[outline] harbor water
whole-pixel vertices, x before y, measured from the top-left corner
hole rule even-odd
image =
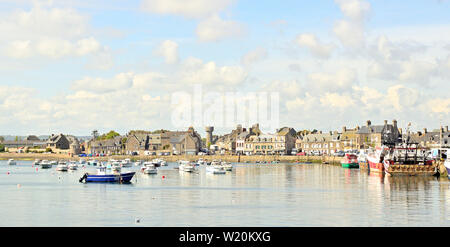
[[[0,161],[0,226],[65,227],[94,226],[170,227],[235,226],[379,226],[450,226],[450,184],[447,178],[425,177],[390,177],[373,174],[357,169],[344,169],[338,166],[319,164],[234,164],[234,170],[223,175],[206,174],[205,167],[199,167],[197,173],[183,173],[175,169],[177,163],[169,163],[169,166],[159,168],[157,175],[148,175],[137,172],[131,184],[83,184],[78,181],[85,172],[96,172],[94,167],[80,168],[76,171],[58,172],[55,168],[47,169],[32,166],[32,161],[17,161],[17,166],[9,166],[6,161]],[[139,167],[130,167],[125,169],[138,171]]]

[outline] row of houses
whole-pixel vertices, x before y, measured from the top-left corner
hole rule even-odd
[[[394,144],[401,142],[403,134],[410,137],[409,142],[416,143],[425,148],[431,148],[450,147],[450,133],[447,127],[432,131],[431,132],[426,129],[413,133],[403,133],[402,129],[398,127],[396,119],[389,123],[386,119],[382,125],[373,125],[369,119],[364,127],[356,126],[353,130],[343,126],[341,133],[337,131],[326,133],[319,132],[312,134],[298,136],[296,143],[296,149],[298,152],[328,154],[332,154],[341,151],[358,150],[372,148],[388,143]]]
[[[6,149],[20,152],[32,149],[37,150],[51,149],[53,153],[54,152],[60,153],[79,154],[84,151],[83,147],[75,136],[70,135],[58,134],[52,134],[47,140],[43,140],[34,135],[30,135],[23,140],[5,141],[1,143]]]
[[[135,154],[145,154],[147,153],[152,154],[157,152],[161,153],[162,152],[172,154],[198,154],[202,147],[202,140],[200,135],[195,131],[193,127],[191,127],[186,131],[172,131],[162,130],[155,133],[147,131],[131,131],[125,136],[118,136],[112,139],[102,140],[93,140],[88,143],[88,152],[95,154],[105,154],[109,155],[114,154],[126,154],[130,155]]]
[[[247,155],[272,154],[287,155],[300,152],[310,153],[331,154],[341,151],[357,150],[380,146],[385,143],[398,143],[402,137],[402,129],[398,127],[396,119],[389,123],[386,119],[382,125],[373,125],[369,119],[364,126],[352,128],[343,127],[340,131],[304,133],[297,133],[292,127],[284,127],[275,131],[275,133],[264,133],[259,129],[259,124],[255,124],[248,128],[244,128],[240,124],[228,134],[217,136],[212,136],[213,127],[206,127],[207,134],[207,141],[203,141],[200,135],[191,127],[186,131],[177,131],[161,130],[153,132],[147,131],[131,131],[126,135],[103,140],[97,139],[86,141],[80,141],[73,135],[53,134],[46,140],[42,140],[32,134],[23,140],[3,141],[1,145],[10,150],[45,149],[51,148],[52,152],[74,154],[86,153],[111,155],[116,154],[155,154],[159,153],[174,154],[197,154],[207,148],[212,152],[227,154],[240,154]],[[448,127],[443,127],[432,131],[425,130],[412,133],[407,133],[411,142],[417,143],[426,148],[450,148],[450,133]]]
[[[262,154],[291,154],[291,153],[295,146],[296,137],[296,133],[295,129],[288,127],[284,127],[278,130],[274,133],[262,133],[259,127],[259,124],[255,124],[248,129],[244,128],[240,125],[239,125],[229,134],[219,137],[210,148],[213,151],[222,153],[235,154],[255,155]]]

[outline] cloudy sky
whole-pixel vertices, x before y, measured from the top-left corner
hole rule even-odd
[[[77,1],[73,0],[43,1],[15,0],[0,0],[0,120],[0,133],[17,135],[61,133],[89,135],[94,128],[102,132],[113,129],[123,134],[132,129],[175,129],[171,116],[173,93],[182,90],[192,92],[194,85],[202,85],[203,91],[230,92],[279,92],[280,125],[303,129],[317,128],[325,131],[364,124],[369,119],[379,124],[386,120],[398,119],[403,128],[410,121],[415,129],[433,128],[450,123],[450,1],[428,0],[395,1],[391,0],[326,0],[310,1],[288,0],[135,0],[131,1],[107,0]],[[218,132],[224,132],[232,128],[223,128]]]

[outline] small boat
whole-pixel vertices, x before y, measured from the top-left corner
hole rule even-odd
[[[39,165],[41,161],[40,159],[36,159],[32,164],[34,166],[39,166]]]
[[[167,162],[165,160],[161,160],[161,166],[168,166]]]
[[[86,160],[82,159],[80,159],[79,162],[79,164],[83,165],[87,163]]]
[[[207,173],[216,174],[226,174],[226,171],[223,166],[219,165],[211,165],[206,167],[206,171]]]
[[[223,167],[225,171],[232,171],[233,169],[233,165],[229,162],[222,162],[222,167]]]
[[[64,161],[60,161],[57,166],[56,169],[56,171],[64,171],[62,172],[68,171],[68,166],[66,162]]]
[[[90,182],[109,183],[129,183],[135,174],[135,172],[126,172],[122,173],[118,172],[108,172],[106,167],[105,166],[101,166],[97,168],[97,173],[95,174],[86,173],[81,177],[79,181],[80,183],[84,182],[86,183]]]
[[[78,166],[76,162],[73,161],[69,162],[69,164],[68,169],[71,170],[77,170],[78,168]]]
[[[132,167],[133,164],[130,159],[125,159],[120,163],[121,167]]]
[[[157,174],[157,170],[155,166],[152,162],[145,162],[142,167],[141,170],[144,174]]]
[[[134,166],[141,166],[142,165],[142,161],[141,160],[137,160],[139,161],[134,162]]]
[[[358,157],[354,154],[346,153],[348,154],[345,154],[344,158],[341,162],[342,167],[345,168],[359,168],[359,164],[357,158]]]
[[[360,154],[359,154],[357,159],[359,164],[360,169],[368,169],[368,166],[367,155],[365,151],[366,150],[360,150]]]
[[[156,166],[154,167],[158,167],[162,166],[163,161],[165,164],[166,162],[161,159],[153,159],[151,162]]]
[[[106,167],[113,172],[121,172],[122,165],[123,164],[117,161],[115,161],[107,163]]]
[[[41,168],[44,169],[48,169],[52,168],[52,164],[51,162],[47,160],[43,160],[40,164]]]
[[[188,172],[194,172],[196,169],[195,163],[193,163],[189,161],[179,161],[179,171]]]
[[[201,158],[197,161],[197,165],[199,166],[203,165],[207,165],[207,162],[202,158]]]
[[[7,163],[9,165],[16,165],[16,161],[13,159],[9,159]]]
[[[58,163],[57,161],[50,161],[50,163],[53,167],[54,164],[55,166],[59,164]]]
[[[448,177],[450,178],[450,157],[448,157],[449,154],[450,156],[450,152],[447,151],[447,156],[445,160],[444,163],[445,169],[446,167]]]
[[[93,166],[99,166],[99,162],[96,160],[89,160],[87,163],[88,165]]]

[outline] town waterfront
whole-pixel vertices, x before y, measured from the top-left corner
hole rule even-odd
[[[170,162],[168,167],[161,167],[156,175],[145,175],[139,172],[130,184],[82,184],[77,181],[87,171],[94,171],[92,166],[72,172],[57,172],[54,168],[46,170],[36,169],[30,161],[18,161],[16,166],[8,166],[5,161],[0,161],[0,183],[1,195],[0,226],[188,226],[400,226],[450,226],[450,184],[447,178],[425,177],[390,177],[371,174],[357,169],[344,169],[338,166],[319,164],[297,164],[293,163],[269,164],[237,164],[231,173],[223,175],[205,174],[204,167],[200,167],[198,174],[181,173],[173,168],[178,165]],[[139,167],[132,167],[133,171]]]

